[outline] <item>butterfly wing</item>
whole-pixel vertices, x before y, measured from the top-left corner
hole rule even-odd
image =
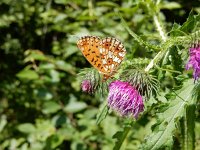
[[[124,58],[125,54],[126,54],[126,50],[122,43],[118,40],[114,38],[108,37],[101,41],[100,56],[102,63],[102,64],[104,68],[107,73],[107,74],[103,75],[106,77],[104,78],[109,78],[109,76],[112,76],[116,71],[118,67]]]
[[[99,37],[95,36],[86,36],[82,37],[82,38],[78,40],[77,45],[78,47],[81,51],[85,58],[89,61],[91,65],[95,67],[100,73],[104,73],[106,72],[102,64],[102,63],[99,50],[101,46],[100,43],[101,43],[101,39]]]

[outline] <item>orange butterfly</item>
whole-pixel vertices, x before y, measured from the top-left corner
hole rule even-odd
[[[104,81],[113,76],[117,69],[120,64],[124,58],[125,54],[126,54],[126,50],[122,43],[118,40],[114,38],[109,37],[102,39],[96,36],[85,36],[83,37],[77,41],[77,45],[85,57],[90,63],[92,65],[101,73],[99,74],[103,74],[103,79]]]

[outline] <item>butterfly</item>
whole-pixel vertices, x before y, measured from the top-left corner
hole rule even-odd
[[[88,60],[91,65],[99,71],[99,73],[103,75],[103,81],[105,81],[109,78],[113,76],[116,72],[126,53],[126,50],[122,43],[118,40],[114,38],[110,37],[105,37],[107,38],[102,39],[96,36],[84,36],[77,41],[77,45],[86,59]]]

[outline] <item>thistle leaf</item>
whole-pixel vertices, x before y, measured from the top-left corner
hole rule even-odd
[[[171,147],[173,142],[173,131],[175,130],[176,126],[176,124],[179,120],[184,114],[186,107],[194,102],[194,101],[191,100],[195,97],[192,96],[192,91],[194,87],[194,84],[192,80],[187,80],[184,84],[182,88],[178,91],[175,93],[178,93],[175,99],[170,101],[167,109],[163,110],[165,111],[158,114],[158,119],[160,122],[156,125],[154,125],[154,130],[151,135],[146,138],[145,143],[143,143],[142,148],[142,149],[149,150],[154,150],[159,149],[165,147]]]
[[[195,126],[195,112],[196,106],[194,105],[190,105],[192,106],[188,106],[186,110],[185,115],[183,119],[183,121],[181,125],[182,129],[182,149],[185,150],[194,150],[195,142],[195,130],[194,132]]]

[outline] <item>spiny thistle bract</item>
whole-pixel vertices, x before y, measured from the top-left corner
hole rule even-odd
[[[107,82],[102,82],[102,80],[103,80],[101,76],[96,69],[90,68],[86,68],[88,69],[83,69],[78,75],[79,79],[80,77],[81,83],[81,87],[82,91],[90,94],[93,94],[97,92],[98,94],[98,92],[102,95],[107,94],[108,90],[108,82],[110,82],[110,80],[105,81]]]
[[[159,86],[159,84],[158,80],[153,77],[153,76],[141,69],[132,67],[133,68],[127,67],[122,73],[120,77],[122,81],[123,80],[124,80],[128,82],[139,91],[141,95],[145,97],[147,99],[149,99],[152,94],[156,94]]]

